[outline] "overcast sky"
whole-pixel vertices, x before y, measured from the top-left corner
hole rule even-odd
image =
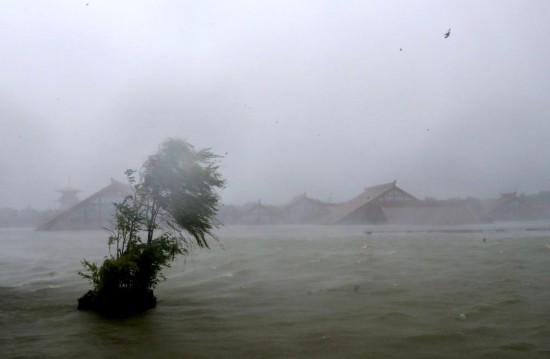
[[[531,193],[550,189],[550,1],[183,1],[5,0],[0,13],[0,207],[56,208],[57,189],[70,185],[81,190],[80,198],[85,198],[109,183],[111,176],[123,181],[126,168],[138,168],[166,137],[181,137],[199,148],[210,147],[222,157],[220,169],[229,182],[222,194],[225,203],[242,203],[259,200],[278,205],[303,192],[321,200],[346,201],[366,187],[396,180],[399,187],[418,197],[494,197],[512,191]],[[450,27],[451,36],[443,38]]]

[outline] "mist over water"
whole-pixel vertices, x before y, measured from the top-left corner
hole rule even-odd
[[[340,202],[352,198],[365,187],[397,180],[400,186],[418,198],[480,197],[493,199],[503,192],[533,193],[550,190],[550,174],[548,166],[550,51],[547,42],[550,30],[548,1],[454,1],[431,3],[420,1],[338,1],[207,2],[165,1],[156,3],[128,1],[20,1],[7,1],[0,16],[4,30],[0,35],[5,55],[0,60],[2,79],[0,86],[0,139],[7,150],[1,152],[0,207],[48,209],[56,206],[57,190],[70,184],[80,190],[81,200],[106,185],[111,177],[123,181],[126,168],[138,168],[166,137],[181,137],[199,148],[209,147],[224,157],[220,167],[229,184],[222,194],[225,204],[240,204],[259,200],[279,206],[304,191],[318,200]]]
[[[223,228],[219,234],[222,245],[176,262],[165,274],[169,278],[156,289],[158,307],[130,319],[105,319],[95,314],[76,311],[76,299],[89,288],[77,274],[82,256],[99,261],[106,253],[105,232],[41,232],[1,229],[0,244],[3,249],[0,253],[0,351],[3,358],[26,357],[54,358],[63,357],[176,357],[199,358],[240,357],[403,357],[420,358],[463,357],[528,358],[547,357],[550,353],[548,338],[550,334],[550,292],[547,282],[550,271],[550,240],[547,233],[509,229],[505,232],[492,231],[489,226],[480,226],[486,233],[397,233],[394,228],[378,227],[381,231],[366,235],[364,226],[245,226]]]
[[[228,185],[220,194],[225,208],[253,203],[280,206],[299,195],[331,204],[346,203],[368,187],[394,182],[417,199],[474,198],[482,215],[482,200],[498,198],[503,192],[523,200],[534,194],[527,208],[540,205],[549,215],[550,101],[550,2],[546,0],[514,1],[483,0],[413,1],[189,1],[20,0],[2,2],[0,74],[0,226],[38,225],[60,209],[56,190],[69,187],[83,200],[114,180],[124,180],[125,169],[138,169],[167,137],[182,138],[198,148],[210,148],[220,156],[220,170]],[[525,228],[550,229],[550,222],[462,226],[462,234],[445,228],[373,226],[229,226],[220,230],[221,245],[177,261],[157,289],[158,307],[128,319],[109,319],[76,310],[77,299],[90,288],[78,275],[83,258],[100,262],[107,253],[105,232],[39,232],[26,229],[0,228],[0,358],[287,358],[535,358],[550,357],[550,232]]]

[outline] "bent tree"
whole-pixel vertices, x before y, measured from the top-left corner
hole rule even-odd
[[[215,218],[219,204],[217,189],[223,188],[225,181],[220,174],[217,162],[218,156],[212,153],[210,149],[195,150],[193,146],[180,139],[167,139],[160,146],[158,152],[148,158],[140,171],[127,170],[126,174],[132,193],[121,202],[115,204],[113,228],[109,230],[108,244],[109,254],[100,266],[86,260],[81,261],[86,271],[78,273],[90,282],[94,288],[78,300],[78,309],[91,310],[114,314],[125,314],[151,308],[157,304],[152,291],[163,278],[162,269],[169,266],[176,256],[188,254],[193,247],[209,248],[208,239],[218,240],[212,231],[217,225]]]

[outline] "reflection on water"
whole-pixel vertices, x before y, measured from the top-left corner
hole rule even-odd
[[[2,358],[29,357],[51,358],[68,357],[186,357],[190,358],[281,357],[414,357],[418,358],[465,357],[548,357],[550,353],[550,290],[547,284],[550,271],[550,233],[514,230],[465,233],[405,232],[390,228],[304,226],[228,227],[219,232],[224,249],[218,246],[177,262],[166,272],[168,279],[157,288],[158,307],[135,317],[124,319],[106,319],[92,313],[76,311],[76,299],[89,288],[77,274],[82,257],[99,261],[106,253],[105,232],[37,232],[26,230],[0,230],[0,353]]]

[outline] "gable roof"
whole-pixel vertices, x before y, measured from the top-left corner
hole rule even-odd
[[[240,217],[239,222],[245,224],[256,224],[282,222],[281,209],[274,206],[263,205],[260,200],[254,204],[241,213]]]
[[[403,190],[396,186],[396,181],[366,188],[362,193],[353,198],[349,201],[335,208],[332,212],[329,221],[330,224],[335,224],[339,222],[349,215],[362,208],[376,202],[380,198],[391,191],[396,190],[409,199],[416,200],[416,198]]]
[[[456,200],[436,201],[431,200],[427,201],[410,201],[410,203],[382,203],[381,206],[384,214],[389,224],[402,225],[464,225],[479,224],[480,222],[477,217],[468,206],[467,201]]]
[[[292,207],[302,202],[305,202],[310,203],[316,205],[321,205],[319,206],[325,205],[325,203],[317,199],[312,198],[307,196],[307,193],[303,193],[293,198],[285,205],[284,205],[283,209],[287,209]]]
[[[244,216],[252,213],[260,211],[264,213],[275,214],[276,214],[281,211],[277,207],[268,205],[265,205],[260,202],[257,202],[247,207],[247,209],[240,214]]]
[[[121,201],[125,197],[132,194],[132,187],[127,184],[115,180],[111,178],[111,183],[105,187],[90,196],[58,214],[38,227],[37,230],[48,230],[65,229],[67,223],[70,228],[66,229],[90,229],[88,228],[80,228],[75,224],[74,226],[69,223],[69,217],[72,213],[89,205],[96,200],[105,197],[120,197]]]
[[[499,213],[501,211],[512,204],[515,203],[522,207],[521,213],[515,213],[513,218],[506,218],[509,219],[519,220],[526,219],[539,219],[543,213],[539,209],[532,205],[521,196],[517,196],[517,192],[512,192],[510,193],[502,193],[498,199],[490,200],[485,202],[483,207],[482,216],[486,219],[502,219]]]
[[[302,224],[324,223],[323,222],[330,211],[331,204],[309,197],[305,193],[295,197],[283,207],[281,208],[285,223]]]

